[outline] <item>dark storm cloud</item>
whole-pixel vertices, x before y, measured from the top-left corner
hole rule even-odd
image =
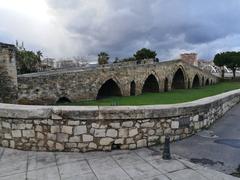
[[[240,0],[141,0],[122,0],[118,1],[114,0],[46,0],[50,9],[49,10],[60,30],[61,38],[64,38],[62,45],[54,49],[54,44],[49,47],[50,55],[52,51],[59,53],[58,56],[69,56],[74,54],[82,56],[87,55],[96,55],[101,51],[106,51],[113,57],[126,57],[130,56],[140,48],[145,47],[150,48],[157,51],[159,58],[166,59],[177,57],[178,53],[189,51],[194,51],[198,52],[201,58],[212,58],[215,53],[222,50],[234,50],[239,48],[240,32],[240,25],[238,22],[240,15]],[[58,38],[57,33],[52,41],[50,33],[47,40],[52,42]]]

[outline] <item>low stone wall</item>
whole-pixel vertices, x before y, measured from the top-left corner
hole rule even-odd
[[[232,107],[240,101],[240,90],[236,90],[219,95],[187,103],[171,105],[137,106],[103,107],[91,106],[93,107],[35,106],[29,106],[5,104],[0,104],[0,146],[26,150],[53,151],[81,151],[83,152],[93,150],[110,150],[115,148],[126,149],[133,149],[152,145],[164,142],[165,135],[170,135],[172,140],[178,140],[194,134],[201,129],[210,125]]]

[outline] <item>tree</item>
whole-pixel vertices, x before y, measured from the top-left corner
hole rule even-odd
[[[41,51],[37,51],[36,56],[37,54],[39,63],[41,62],[41,57],[43,57],[43,53]]]
[[[37,55],[33,52],[31,51],[27,51],[23,50],[25,51],[17,51],[16,54],[16,62],[18,74],[22,74],[29,73],[37,72],[39,66],[41,62],[39,58],[39,55]]]
[[[108,64],[109,56],[106,52],[100,52],[98,55],[98,63],[99,65]]]
[[[227,52],[226,55],[226,60],[225,65],[232,70],[233,74],[233,78],[235,79],[236,75],[236,71],[237,67],[240,67],[240,53],[238,52]]]
[[[221,77],[224,78],[224,67],[226,59],[225,58],[225,54],[223,53],[219,53],[215,55],[214,59],[214,63],[215,65],[220,67],[221,69]]]
[[[240,52],[222,52],[224,53],[219,53],[215,55],[214,62],[214,64],[221,67],[222,69],[222,78],[224,78],[224,69],[223,67],[225,66],[231,69],[233,73],[233,77],[234,79],[236,75],[236,71],[237,67],[240,67]]]
[[[149,59],[155,59],[157,55],[158,54],[154,51],[150,51],[152,50],[146,48],[142,48],[142,49],[137,51],[135,55],[134,53],[134,56],[136,60]]]

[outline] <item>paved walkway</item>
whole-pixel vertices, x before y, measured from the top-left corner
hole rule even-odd
[[[225,173],[230,174],[236,170],[240,164],[240,104],[239,104],[229,111],[220,119],[212,126],[207,130],[201,132],[196,135],[186,139],[179,141],[175,143],[171,144],[171,148],[172,152],[177,154],[185,158],[211,168]]]
[[[189,180],[231,180],[238,179],[220,172],[214,171],[189,162],[176,156],[174,156],[172,160],[168,161],[162,160],[160,153],[151,149],[145,148],[132,151],[93,152],[87,153],[61,153],[31,152],[27,152],[3,148],[0,148],[0,180],[70,180],[134,180],[132,179],[141,180]]]

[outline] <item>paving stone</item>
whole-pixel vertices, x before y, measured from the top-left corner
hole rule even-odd
[[[170,176],[171,180],[207,180],[207,178],[206,178],[193,170],[189,169],[183,169],[185,170],[181,170],[171,173],[169,173],[168,176],[169,178]]]
[[[120,166],[124,167],[125,166],[129,166],[137,164],[144,163],[145,161],[135,154],[133,153],[126,153],[128,154],[113,155],[113,157],[120,165]]]
[[[127,173],[130,176],[134,179],[143,179],[153,177],[161,174],[163,173],[161,173],[152,167],[150,164],[146,163],[143,163],[139,164],[135,164],[131,166],[124,166],[123,168]]]
[[[60,175],[59,175],[57,166],[55,166],[53,167],[43,168],[31,171],[30,170],[27,174],[27,179],[32,180],[60,180]]]
[[[79,175],[92,173],[92,172],[87,162],[83,160],[81,161],[71,162],[63,164],[62,164],[58,166],[61,178],[67,178],[72,176],[76,176]]]
[[[156,159],[152,160],[148,161],[148,162],[160,171],[164,173],[165,173],[181,170],[186,168],[186,166],[180,162],[176,160],[165,160],[159,159]]]
[[[75,176],[73,176],[66,178],[61,178],[61,180],[98,180],[96,176],[92,173],[88,174],[84,174]]]
[[[20,174],[16,174],[8,176],[4,176],[4,177],[0,175],[0,179],[3,180],[26,180],[26,173],[22,173]]]

